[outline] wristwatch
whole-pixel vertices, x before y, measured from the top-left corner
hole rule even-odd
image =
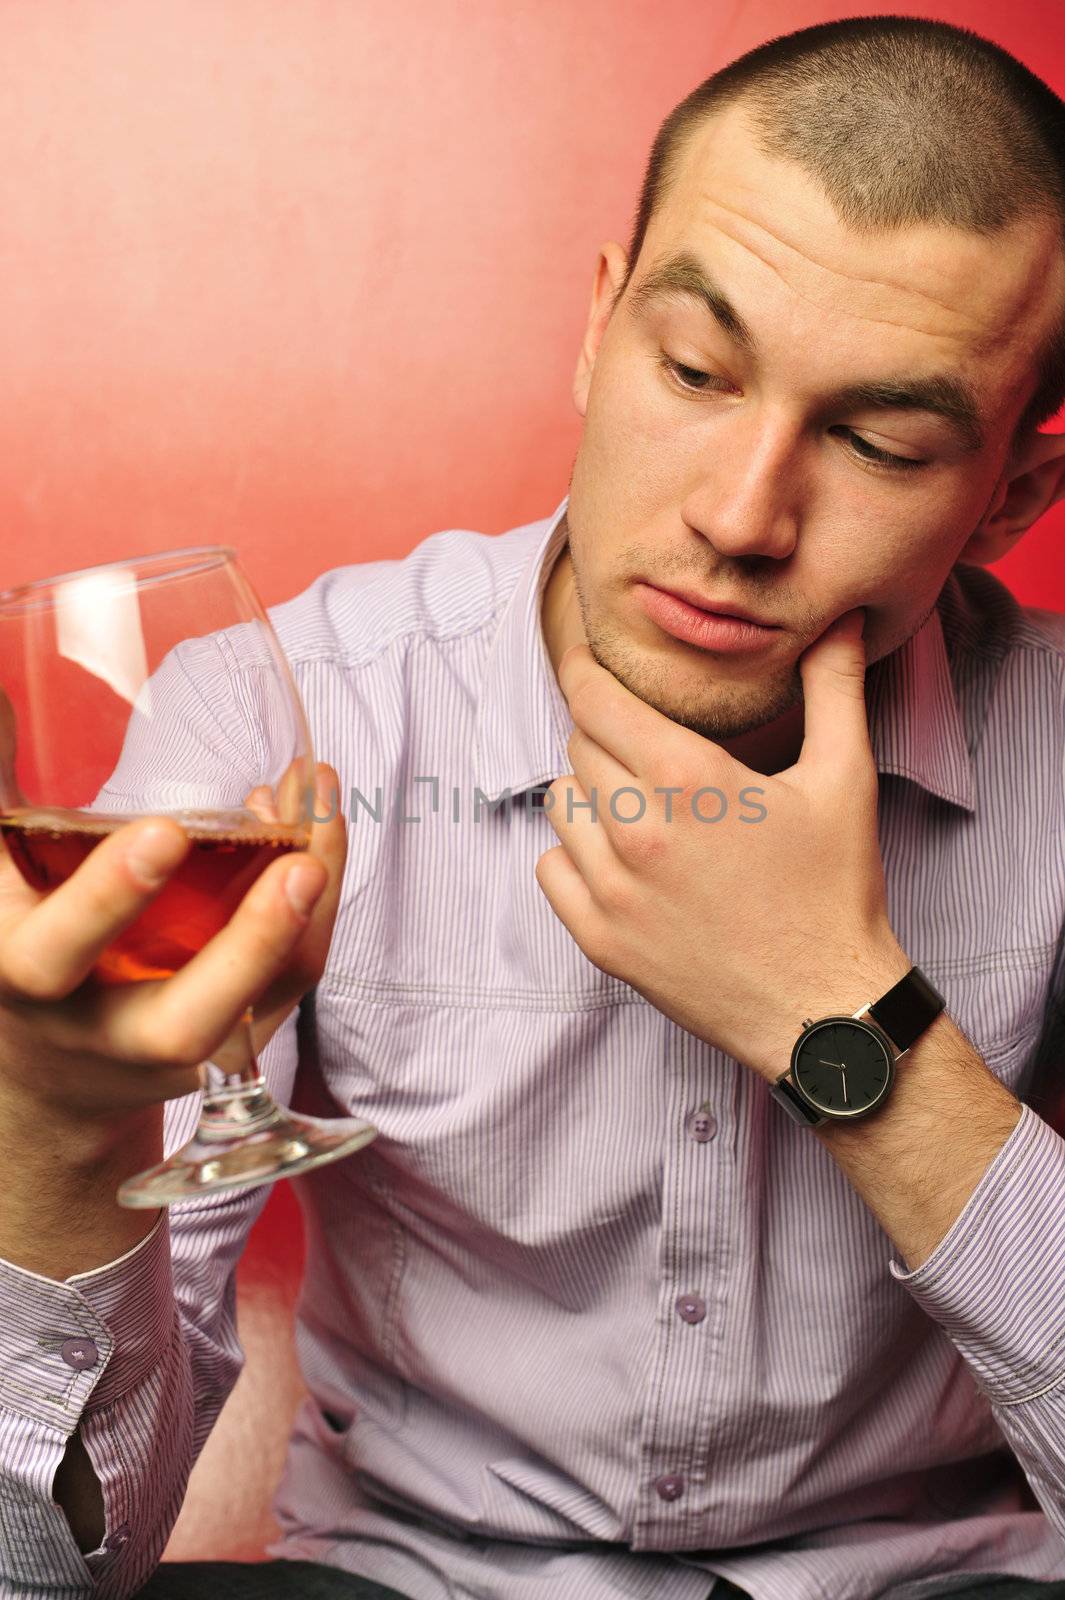
[[[850,1016],[828,1016],[815,1021],[804,1019],[803,1030],[793,1048],[790,1067],[770,1088],[770,1093],[795,1121],[810,1128],[829,1120],[854,1120],[868,1115],[883,1106],[893,1085],[895,1064],[945,1007],[945,1001],[916,965],[875,1003],[867,1004]]]

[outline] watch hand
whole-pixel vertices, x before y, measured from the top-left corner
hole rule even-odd
[[[833,1066],[838,1068],[842,1071],[843,1069],[842,1064],[831,1061],[826,1061],[820,1058],[819,1059],[819,1064],[823,1064]]]
[[[846,1074],[845,1070],[842,1066],[840,1067],[841,1073],[844,1104],[849,1104],[849,1100],[847,1092],[846,1079]]]

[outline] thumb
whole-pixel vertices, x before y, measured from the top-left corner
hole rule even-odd
[[[347,832],[340,801],[339,779],[335,769],[324,763],[318,763],[315,773],[315,819],[312,824],[308,853],[322,861],[328,873],[326,886],[315,905],[308,925],[287,965],[255,1004],[256,1043],[259,1049],[279,1026],[294,1004],[318,982],[325,967],[342,890],[347,851]]]
[[[864,688],[866,661],[863,633],[866,611],[858,607],[837,618],[804,653],[799,662],[804,697],[804,735],[799,764],[834,766],[852,765],[856,756],[868,758],[871,752]]]
[[[341,805],[339,777],[335,769],[324,763],[318,763],[315,772],[315,810],[308,853],[319,858],[328,871],[327,885],[314,908],[309,926],[300,947],[316,963],[319,959],[324,964],[341,895],[347,855],[347,830]]]

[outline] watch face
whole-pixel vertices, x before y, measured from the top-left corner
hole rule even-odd
[[[821,1020],[799,1038],[792,1055],[792,1077],[807,1099],[826,1115],[839,1118],[867,1113],[886,1096],[891,1084],[894,1066],[893,1056],[883,1040],[871,1027],[847,1017],[833,1017]]]

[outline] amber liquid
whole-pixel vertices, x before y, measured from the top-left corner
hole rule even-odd
[[[249,888],[272,861],[305,845],[305,835],[298,829],[202,811],[176,816],[190,838],[192,849],[158,896],[100,957],[93,972],[102,983],[115,984],[167,977],[184,965],[224,926]],[[134,818],[55,810],[27,809],[0,814],[0,835],[24,879],[36,890],[46,892],[63,883],[110,833]]]

